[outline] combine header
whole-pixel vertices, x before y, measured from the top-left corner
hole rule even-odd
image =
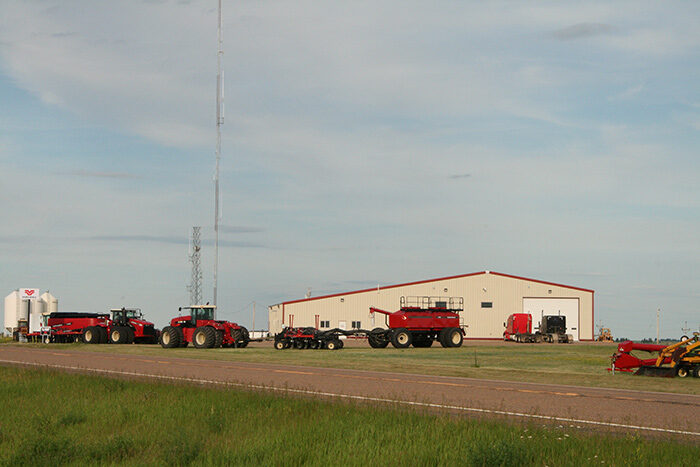
[[[643,375],[667,377],[686,377],[691,374],[695,377],[700,377],[700,333],[695,332],[693,338],[687,338],[668,346],[656,344],[645,344],[626,341],[618,345],[618,351],[611,358],[611,371],[635,372],[636,375]],[[632,354],[633,351],[638,351],[658,354],[655,358],[642,359]]]

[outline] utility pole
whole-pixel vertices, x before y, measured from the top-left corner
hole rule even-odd
[[[216,159],[214,180],[215,188],[215,215],[214,222],[215,240],[213,290],[213,305],[217,306],[218,268],[219,253],[218,251],[219,229],[220,212],[219,205],[219,168],[221,156],[221,127],[224,121],[223,100],[223,79],[222,64],[223,52],[222,21],[222,1],[218,0],[218,23],[217,34],[218,40],[217,63],[217,73],[216,120],[217,137],[216,142]]]

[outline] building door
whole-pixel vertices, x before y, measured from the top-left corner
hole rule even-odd
[[[577,342],[579,339],[579,302],[578,298],[523,298],[523,313],[528,313],[532,315],[533,321],[533,327],[538,326],[542,316],[547,315],[560,315],[566,317],[567,334],[571,334]]]

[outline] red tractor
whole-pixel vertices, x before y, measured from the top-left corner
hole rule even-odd
[[[400,297],[400,310],[393,312],[388,312],[374,307],[370,307],[370,313],[380,313],[386,315],[386,324],[389,329],[375,328],[368,335],[368,342],[372,348],[385,348],[390,342],[396,348],[406,348],[412,345],[416,347],[430,347],[436,339],[444,347],[461,347],[465,333],[460,323],[459,312],[463,311],[463,297],[429,297]]]
[[[122,307],[121,309],[111,309],[111,321],[109,329],[109,343],[114,344],[142,343],[149,344],[154,344],[158,342],[158,337],[159,331],[154,328],[154,324],[143,319],[142,311],[137,308],[126,308]]]
[[[231,347],[246,347],[250,341],[248,330],[244,327],[234,323],[226,321],[214,320],[214,312],[216,307],[212,305],[196,305],[187,307],[182,307],[178,310],[189,310],[191,314],[173,318],[168,326],[163,329],[160,336],[160,343],[163,348],[187,347],[191,341],[196,348]]]

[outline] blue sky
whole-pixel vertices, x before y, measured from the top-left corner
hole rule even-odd
[[[662,335],[677,336],[682,326],[699,327],[700,139],[700,6],[690,2],[348,2],[250,2],[224,2],[225,124],[223,128],[222,223],[219,282],[220,316],[251,325],[250,301],[258,303],[257,327],[266,320],[265,306],[301,297],[310,286],[314,295],[478,271],[485,269],[596,289],[596,323],[611,327],[616,336],[640,337],[655,334],[656,308],[662,308]],[[82,1],[7,1],[0,8],[0,204],[5,221],[0,228],[0,282],[7,292],[25,286],[52,290],[63,310],[102,310],[121,305],[139,306],[161,326],[189,298],[188,238],[193,225],[203,225],[204,296],[211,299],[216,48],[216,1],[125,1],[118,4]]]

